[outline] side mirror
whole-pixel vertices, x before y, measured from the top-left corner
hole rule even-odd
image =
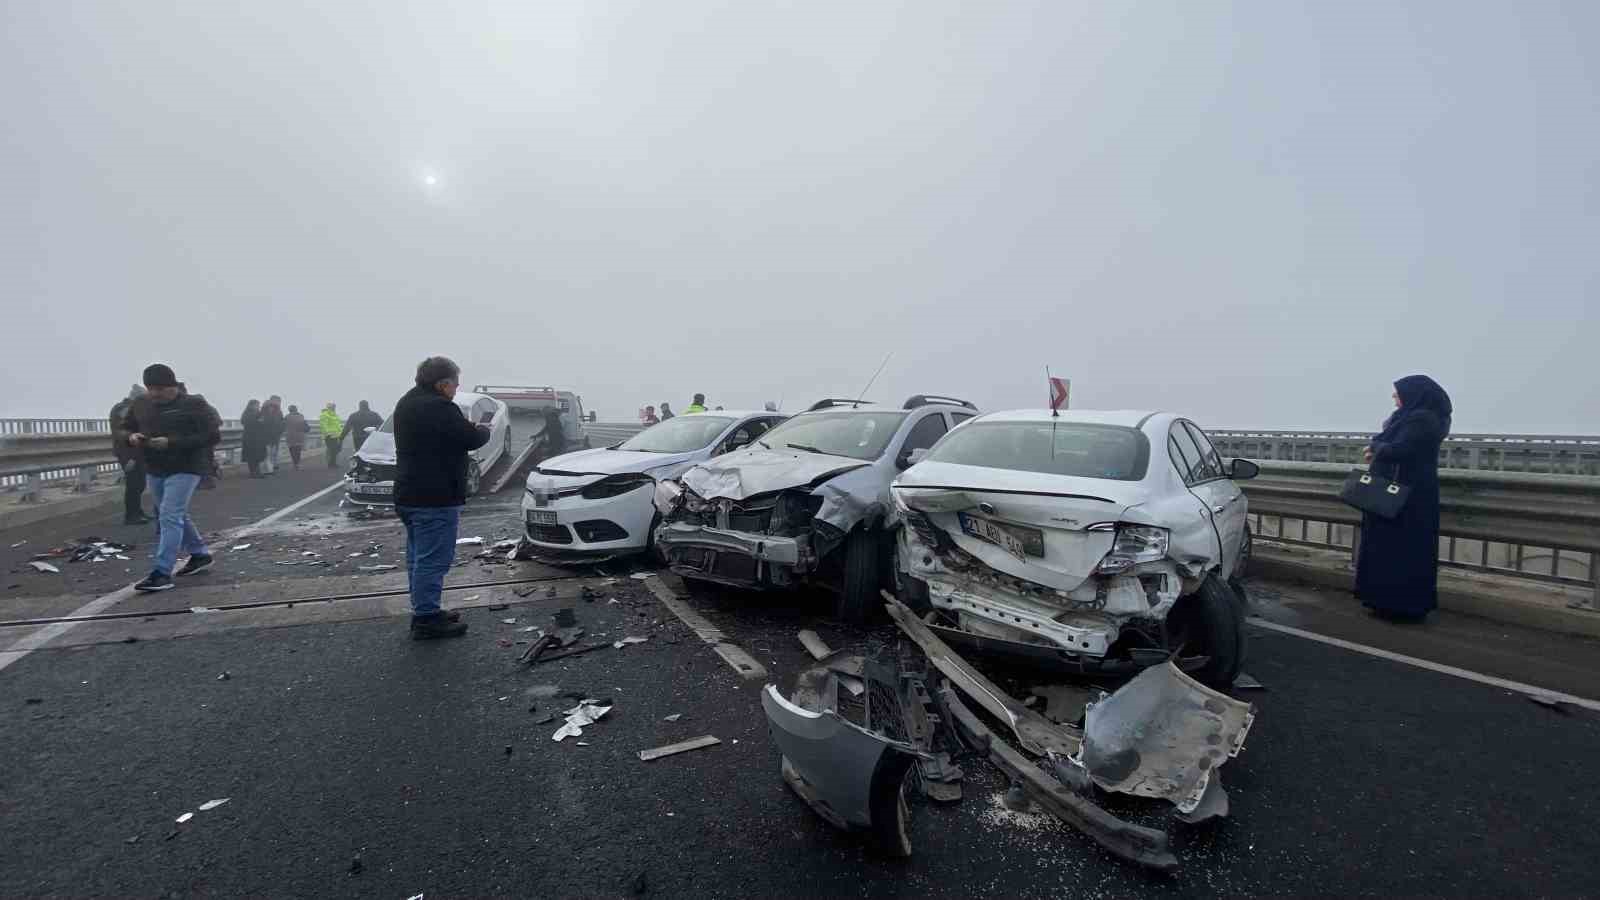
[[[1259,465],[1250,460],[1236,458],[1230,461],[1229,472],[1229,477],[1235,480],[1248,480],[1257,477],[1260,471]]]
[[[916,448],[903,453],[897,461],[897,467],[902,470],[907,469],[922,461],[928,456],[929,448]]]

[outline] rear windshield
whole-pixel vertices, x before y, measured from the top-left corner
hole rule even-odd
[[[621,444],[618,449],[638,452],[679,453],[694,451],[709,446],[735,419],[702,414],[695,414],[676,417],[648,428]]]
[[[927,458],[932,461],[1048,474],[1128,481],[1141,481],[1146,471],[1149,455],[1149,444],[1143,433],[1130,427],[1061,422],[978,422],[953,430],[933,448]]]
[[[860,413],[856,412],[815,412],[798,415],[777,426],[760,438],[760,442],[776,450],[799,449],[864,460],[872,460],[880,456],[906,416],[905,412]]]

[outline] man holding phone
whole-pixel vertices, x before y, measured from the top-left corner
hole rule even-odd
[[[142,372],[146,393],[129,405],[115,434],[118,440],[142,452],[159,519],[159,539],[152,572],[133,587],[143,593],[171,590],[178,551],[182,549],[190,556],[178,576],[194,575],[211,567],[213,558],[189,515],[190,502],[202,478],[211,471],[211,449],[220,442],[220,417],[202,396],[183,391],[170,366],[155,363]]]
[[[450,358],[430,357],[417,366],[414,387],[401,398],[392,417],[396,453],[395,510],[407,531],[407,571],[413,613],[410,627],[412,639],[422,640],[460,636],[468,629],[458,614],[439,608],[444,578],[454,560],[460,513],[466,499],[468,454],[489,441],[488,417],[474,426],[453,401],[459,386],[460,369]]]

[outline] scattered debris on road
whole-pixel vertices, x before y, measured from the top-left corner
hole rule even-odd
[[[710,735],[704,735],[676,743],[638,752],[639,759],[646,762],[665,757],[721,744],[720,738]]]
[[[194,817],[194,812],[185,812],[175,819],[175,823],[182,824],[186,823]]]
[[[480,536],[460,538],[455,541],[457,546],[476,546],[484,544],[484,539]]]
[[[627,636],[613,643],[614,649],[621,649],[627,645],[646,642],[649,638],[637,636]]]
[[[663,721],[671,723],[675,723],[682,717],[682,713],[675,713],[667,716],[663,717]]]
[[[359,571],[379,572],[395,570],[399,566],[392,564],[375,564],[377,565],[358,566]]]
[[[564,725],[552,735],[552,740],[559,742],[568,737],[583,735],[583,728],[598,722],[602,717],[611,711],[613,707],[610,700],[584,699],[577,705],[565,711],[566,718]]]
[[[215,680],[222,681],[226,681],[231,679],[231,673],[225,670],[218,675]]]
[[[231,798],[222,798],[218,799],[214,799],[200,805],[197,810],[204,812],[212,810],[228,803]]]
[[[61,569],[49,563],[38,561],[30,561],[29,566],[35,570],[42,573],[59,573]]]
[[[233,546],[229,549],[232,551],[242,551],[250,549],[253,545],[250,543],[242,543]]]

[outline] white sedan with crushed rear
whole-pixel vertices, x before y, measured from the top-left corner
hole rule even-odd
[[[1248,460],[1223,461],[1199,426],[1175,414],[1150,412],[1021,410],[987,414],[953,430],[895,482],[892,492],[902,527],[897,556],[902,594],[930,615],[930,623],[949,643],[1091,674],[1124,675],[1169,659],[1204,682],[1221,688],[1231,685],[1243,656],[1242,598],[1232,580],[1249,550],[1246,500],[1234,480],[1252,478],[1259,470]]]

